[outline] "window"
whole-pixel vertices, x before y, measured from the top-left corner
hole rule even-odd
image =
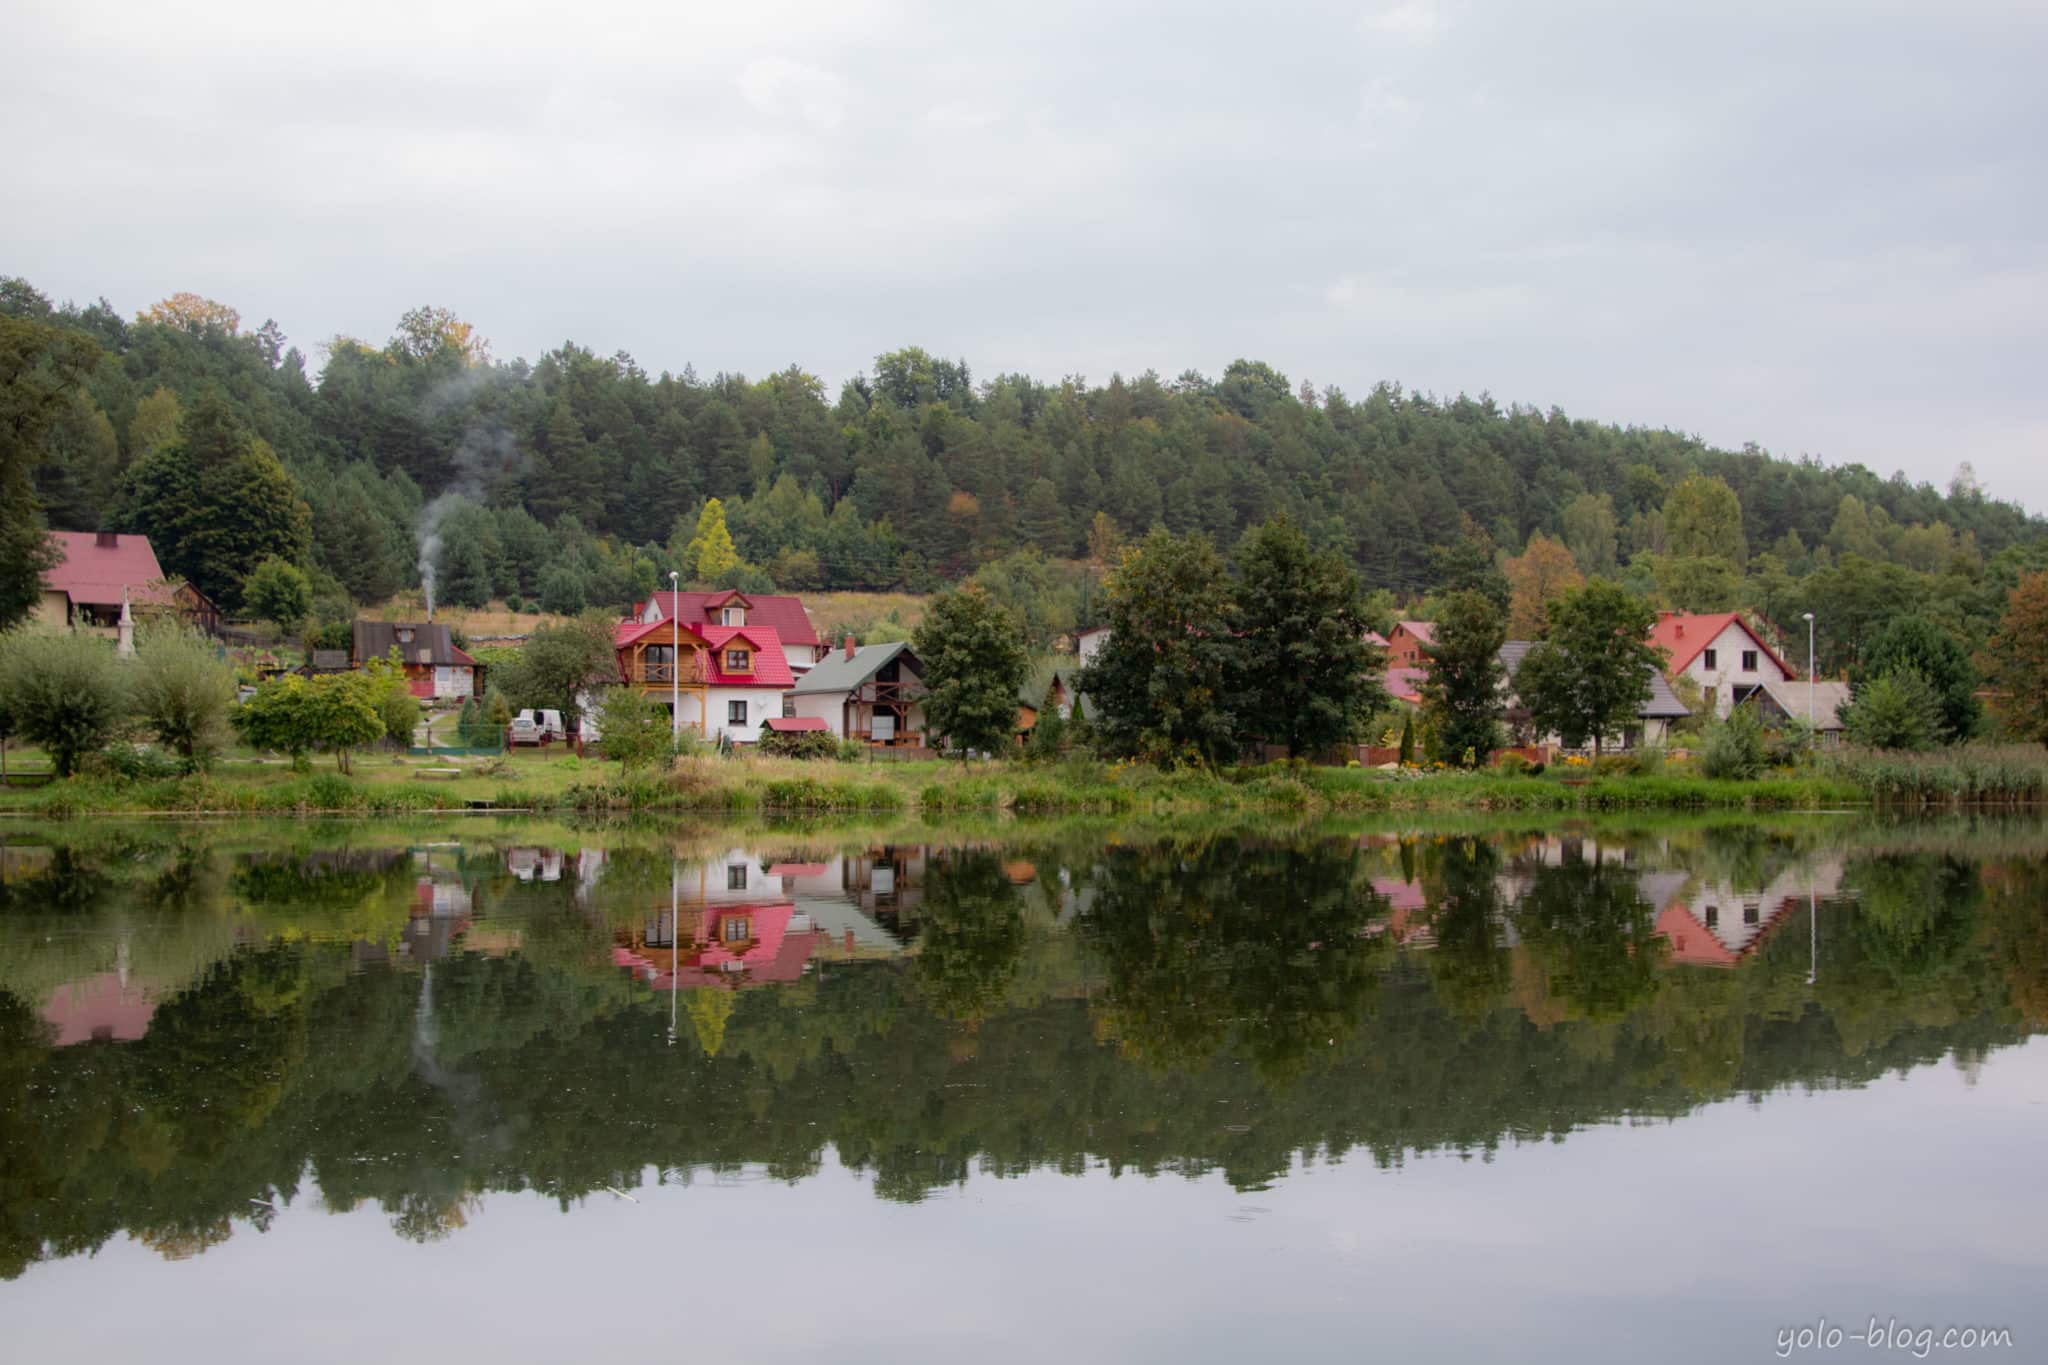
[[[729,865],[727,869],[727,890],[746,890],[748,886],[748,869],[745,864],[739,865]]]
[[[793,718],[796,714],[794,708],[794,700],[792,695],[786,693],[782,695],[781,715],[786,718]]]
[[[744,609],[737,607],[729,606],[722,609],[721,614],[721,623],[726,626],[741,626],[745,625],[744,616]]]
[[[1743,922],[1747,925],[1756,925],[1759,921],[1760,910],[1758,903],[1750,903],[1745,905],[1743,916]]]
[[[725,669],[729,672],[745,672],[750,671],[751,650],[741,648],[734,648],[726,650]]]
[[[1705,924],[1710,930],[1718,926],[1718,906],[1706,906],[1705,911]]]
[[[744,700],[733,700],[728,703],[728,725],[745,727],[748,723],[748,703]]]
[[[727,943],[743,942],[751,938],[751,921],[747,918],[729,917],[723,921],[724,938]]]
[[[1741,652],[1741,669],[1745,672],[1756,672],[1758,667],[1758,652],[1754,650],[1746,650]]]
[[[1703,667],[1709,670],[1715,669],[1718,665],[1717,649],[1709,648],[1703,651],[1702,657]]]

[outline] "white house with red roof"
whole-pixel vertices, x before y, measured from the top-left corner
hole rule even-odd
[[[1650,634],[1650,643],[1667,656],[1666,676],[1673,678],[1686,677],[1698,685],[1716,715],[1725,718],[1735,704],[1749,699],[1769,684],[1783,683],[1797,677],[1796,673],[1739,613],[1688,614],[1662,613]]]
[[[783,714],[783,696],[795,682],[778,631],[761,623],[718,625],[661,614],[652,620],[624,620],[615,627],[614,646],[619,661],[619,684],[636,687],[665,710],[674,705],[683,726],[708,739],[722,735],[735,743],[757,743],[765,721]]]
[[[633,620],[645,625],[673,618],[690,626],[759,627],[772,631],[779,642],[787,668],[799,676],[824,657],[827,651],[799,597],[783,595],[747,595],[736,590],[662,592],[634,605]]]

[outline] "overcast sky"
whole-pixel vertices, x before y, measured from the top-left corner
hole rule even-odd
[[[250,326],[271,315],[308,351],[338,332],[381,342],[408,306],[444,304],[478,325],[500,357],[535,356],[567,339],[659,369],[761,373],[795,362],[837,385],[882,350],[909,344],[968,360],[978,375],[1216,372],[1240,354],[1358,394],[1378,380],[1530,403],[1945,482],[1968,459],[1990,491],[2048,512],[2048,228],[2048,2],[1736,0],[1674,4],[1542,0],[1402,0],[1384,5],[834,3],[210,3],[14,0],[7,6],[0,273],[23,274],[55,298],[106,296],[125,313],[182,288],[235,304]]]

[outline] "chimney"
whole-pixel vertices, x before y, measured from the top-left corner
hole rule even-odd
[[[856,649],[855,638],[849,633],[843,639],[844,656],[847,661],[851,661],[854,657]]]
[[[118,533],[104,530],[96,532],[95,547],[101,549],[113,549],[118,548]]]

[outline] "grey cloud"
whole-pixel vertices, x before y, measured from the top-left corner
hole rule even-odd
[[[981,373],[1216,370],[1240,353],[1355,392],[1380,379],[1530,402],[1940,480],[1970,458],[1993,491],[2048,510],[2036,387],[2048,347],[2043,314],[2047,20],[1997,3],[1613,4],[1397,0],[1247,11],[1241,5],[980,7],[822,4],[728,7],[383,5],[318,16],[258,5],[215,7],[212,20],[104,3],[35,8],[16,22],[18,80],[0,92],[16,211],[0,227],[0,266],[63,296],[107,294],[125,310],[186,287],[280,319],[302,343],[340,331],[381,339],[403,309],[426,300],[457,308],[511,357],[574,339],[654,368],[763,371],[793,361],[837,379],[904,342],[968,358]]]

